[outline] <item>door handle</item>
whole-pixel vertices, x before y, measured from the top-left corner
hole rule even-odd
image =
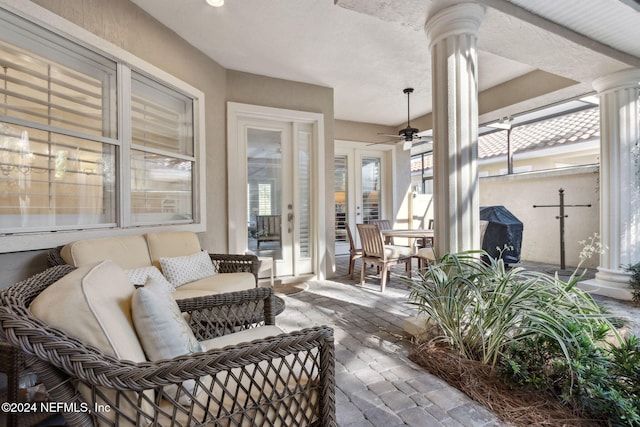
[[[294,218],[294,214],[291,212],[289,212],[287,217],[288,221],[288,233],[291,233],[293,228]]]

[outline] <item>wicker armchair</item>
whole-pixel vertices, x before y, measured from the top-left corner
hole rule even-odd
[[[0,295],[0,337],[25,352],[26,364],[34,370],[47,389],[52,401],[63,403],[65,421],[72,426],[156,425],[160,426],[243,425],[276,426],[336,426],[333,330],[322,326],[161,361],[136,363],[111,357],[32,316],[28,306],[37,295],[54,282],[73,271],[75,267],[61,264],[4,290]],[[272,289],[257,288],[250,290],[177,301],[181,310],[189,316],[191,326],[197,339],[207,339],[275,322]],[[191,379],[202,389],[198,398],[190,394],[190,403],[178,402],[164,391],[164,386],[174,384],[186,393],[190,392],[181,385]],[[111,410],[109,418],[94,409],[98,403]],[[121,411],[121,406],[135,407],[135,413]],[[92,396],[93,401],[85,400],[87,395]]]

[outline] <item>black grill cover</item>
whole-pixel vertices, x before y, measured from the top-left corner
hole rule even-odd
[[[506,264],[516,263],[520,261],[523,227],[523,223],[508,210],[503,206],[489,206],[480,208],[480,219],[485,220],[489,222],[482,243],[482,249],[488,253],[492,258],[499,258],[501,249],[506,245],[513,248],[502,251],[502,258]]]

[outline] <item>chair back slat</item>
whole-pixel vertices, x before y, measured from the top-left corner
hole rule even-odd
[[[262,236],[280,236],[281,231],[280,230],[281,221],[280,220],[280,215],[257,215],[257,224],[258,234]]]
[[[370,220],[369,223],[378,225],[379,229],[382,230],[388,230],[393,228],[390,220],[386,219],[379,219],[375,220]]]
[[[386,219],[378,219],[376,220],[371,220],[370,219],[369,224],[374,224],[378,225],[379,229],[382,230],[389,230],[393,229],[393,226],[390,220]],[[393,245],[394,241],[393,237],[387,237],[384,239],[384,243]]]
[[[385,260],[385,250],[384,239],[379,227],[377,224],[357,224],[358,229],[360,236],[363,252],[366,257],[377,257]]]

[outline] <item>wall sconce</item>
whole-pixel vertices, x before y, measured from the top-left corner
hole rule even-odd
[[[214,7],[220,7],[224,5],[224,0],[206,0],[207,4]]]

